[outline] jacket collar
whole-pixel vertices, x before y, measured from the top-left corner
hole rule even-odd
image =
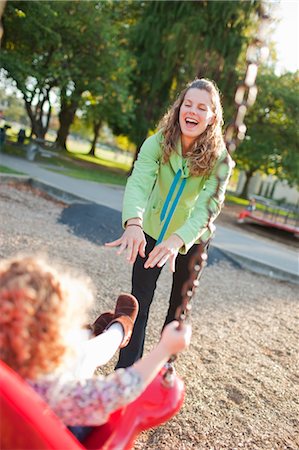
[[[180,169],[182,172],[182,178],[186,178],[190,176],[189,170],[187,162],[187,158],[182,157],[182,151],[181,140],[180,137],[177,143],[175,151],[172,152],[169,161],[172,168],[175,173]]]

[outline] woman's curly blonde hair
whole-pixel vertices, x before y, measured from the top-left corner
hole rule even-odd
[[[208,176],[212,170],[216,161],[224,147],[224,141],[222,133],[223,117],[223,112],[220,97],[220,93],[215,83],[207,79],[196,79],[189,83],[183,91],[179,95],[177,99],[161,120],[158,126],[159,129],[162,129],[162,134],[164,138],[163,143],[163,163],[168,161],[172,152],[175,151],[176,146],[181,134],[179,122],[179,113],[186,94],[189,89],[194,88],[207,91],[210,94],[214,116],[214,120],[212,124],[208,126],[204,132],[198,137],[193,146],[188,152],[188,164],[191,176]]]
[[[43,259],[39,257],[24,256],[14,258],[0,262],[0,358],[25,378],[34,379],[41,375],[51,373],[59,367],[70,350],[68,346],[66,336],[71,328],[80,327],[86,321],[87,307],[91,304],[93,297],[92,292],[86,282],[64,273],[62,274],[52,267]]]

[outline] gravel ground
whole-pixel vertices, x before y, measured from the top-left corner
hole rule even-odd
[[[221,257],[220,262],[207,267],[202,278],[199,291],[195,296],[192,316],[193,334],[191,347],[177,360],[176,368],[186,385],[186,399],[181,412],[169,422],[160,427],[141,434],[134,449],[160,450],[165,449],[246,449],[250,450],[299,449],[298,393],[299,367],[297,348],[298,343],[299,317],[297,287],[289,283],[276,281],[233,267]],[[115,252],[90,239],[92,229],[85,235],[73,225],[66,225],[67,208],[61,203],[52,201],[29,190],[1,184],[0,193],[0,257],[4,258],[23,251],[47,253],[50,260],[57,261],[87,274],[92,279],[97,291],[95,308],[91,313],[91,320],[100,312],[112,307],[120,291],[130,291],[130,269],[121,257],[116,257]],[[157,342],[167,307],[167,297],[170,285],[170,274],[167,268],[161,275],[150,317],[146,345],[146,352]],[[114,360],[104,369],[108,372],[113,369]],[[107,223],[107,217],[103,216],[103,222]],[[109,218],[110,227],[115,227]]]

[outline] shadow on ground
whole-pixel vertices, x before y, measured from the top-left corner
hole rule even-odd
[[[92,203],[75,203],[63,209],[59,222],[60,223],[68,226],[71,232],[77,236],[88,240],[93,243],[100,245],[103,245],[120,237],[123,231],[121,225],[121,214],[120,212],[108,207]],[[208,265],[212,265],[222,261],[230,262],[235,268],[240,268],[242,267],[222,251],[211,246],[209,252]]]

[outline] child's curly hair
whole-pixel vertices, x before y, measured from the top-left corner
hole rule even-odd
[[[45,260],[39,257],[22,256],[0,262],[0,356],[7,364],[25,378],[34,379],[41,375],[53,372],[62,362],[69,350],[66,337],[70,328],[79,327],[86,321],[87,309],[93,299],[92,292],[86,283],[74,277],[61,273],[49,266]]]

